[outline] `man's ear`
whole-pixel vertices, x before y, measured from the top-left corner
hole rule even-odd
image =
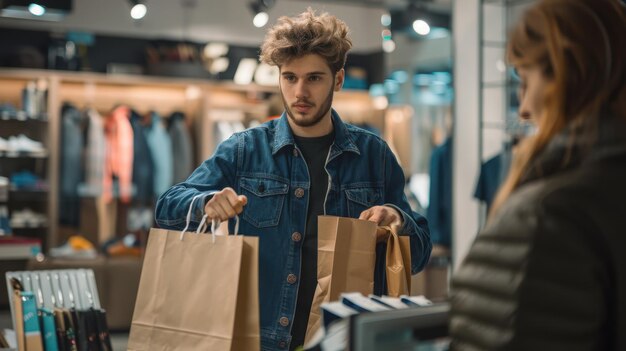
[[[345,71],[342,67],[342,69],[338,71],[335,75],[335,82],[334,91],[340,91],[343,85],[345,78]]]

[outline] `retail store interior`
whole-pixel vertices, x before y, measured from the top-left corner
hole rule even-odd
[[[422,296],[434,304],[447,302],[450,276],[462,261],[479,229],[484,225],[489,207],[506,172],[513,144],[533,129],[517,119],[517,77],[505,61],[507,30],[532,0],[267,0],[85,0],[29,1],[0,0],[0,248],[0,272],[9,289],[0,289],[0,331],[13,328],[11,287],[8,272],[52,272],[31,277],[23,274],[22,283],[60,303],[52,290],[89,291],[88,295],[74,297],[83,307],[105,311],[114,351],[126,349],[149,231],[155,226],[154,209],[157,198],[173,185],[183,181],[232,134],[253,128],[284,113],[278,85],[279,69],[259,62],[259,48],[269,27],[281,16],[295,16],[310,7],[336,16],[347,23],[354,44],[346,60],[344,88],[334,96],[333,107],[344,121],[371,131],[388,142],[405,175],[405,194],[412,209],[428,219],[433,250],[425,270],[411,277],[410,296]],[[115,179],[107,185],[104,153],[100,144],[103,125],[120,113],[128,115],[135,135],[132,168],[126,172],[133,191],[130,198],[123,197]],[[40,305],[47,299],[35,297]]]

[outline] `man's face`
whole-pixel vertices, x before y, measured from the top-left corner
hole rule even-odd
[[[330,123],[330,110],[332,103],[334,91],[339,91],[343,83],[344,71],[333,74],[325,60],[320,55],[311,54],[298,58],[294,58],[280,67],[280,90],[285,108],[292,126],[302,130],[313,130],[320,127],[320,122]]]

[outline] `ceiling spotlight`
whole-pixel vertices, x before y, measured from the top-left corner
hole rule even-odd
[[[430,28],[429,24],[425,21],[421,19],[419,19],[413,22],[413,28],[415,32],[419,34],[424,36],[429,34],[430,32]]]
[[[260,28],[264,27],[267,23],[269,19],[268,11],[272,6],[274,2],[273,0],[256,0],[248,4],[254,16],[253,19],[253,23],[255,27]]]
[[[394,41],[392,40],[384,40],[382,44],[383,51],[387,53],[390,53],[396,50],[396,45]]]
[[[147,8],[145,4],[141,3],[137,0],[130,0],[132,7],[130,11],[130,16],[135,20],[139,20],[146,16],[147,10]]]
[[[391,15],[386,13],[382,15],[381,16],[381,25],[387,27],[391,25]]]
[[[256,14],[253,19],[253,23],[255,27],[260,28],[266,25],[269,19],[269,16],[266,11],[265,13],[264,11]]]
[[[28,7],[29,12],[33,15],[36,16],[41,16],[45,14],[46,10],[44,6],[35,3],[31,3]]]

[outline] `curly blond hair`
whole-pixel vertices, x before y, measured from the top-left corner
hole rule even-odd
[[[269,30],[261,47],[260,58],[262,62],[279,67],[294,58],[298,58],[310,54],[317,54],[325,58],[332,72],[336,73],[344,67],[348,52],[352,46],[352,42],[348,34],[348,28],[346,24],[334,16],[324,13],[316,15],[314,10],[309,7],[305,12],[293,18],[285,16],[280,17],[275,25]]]

